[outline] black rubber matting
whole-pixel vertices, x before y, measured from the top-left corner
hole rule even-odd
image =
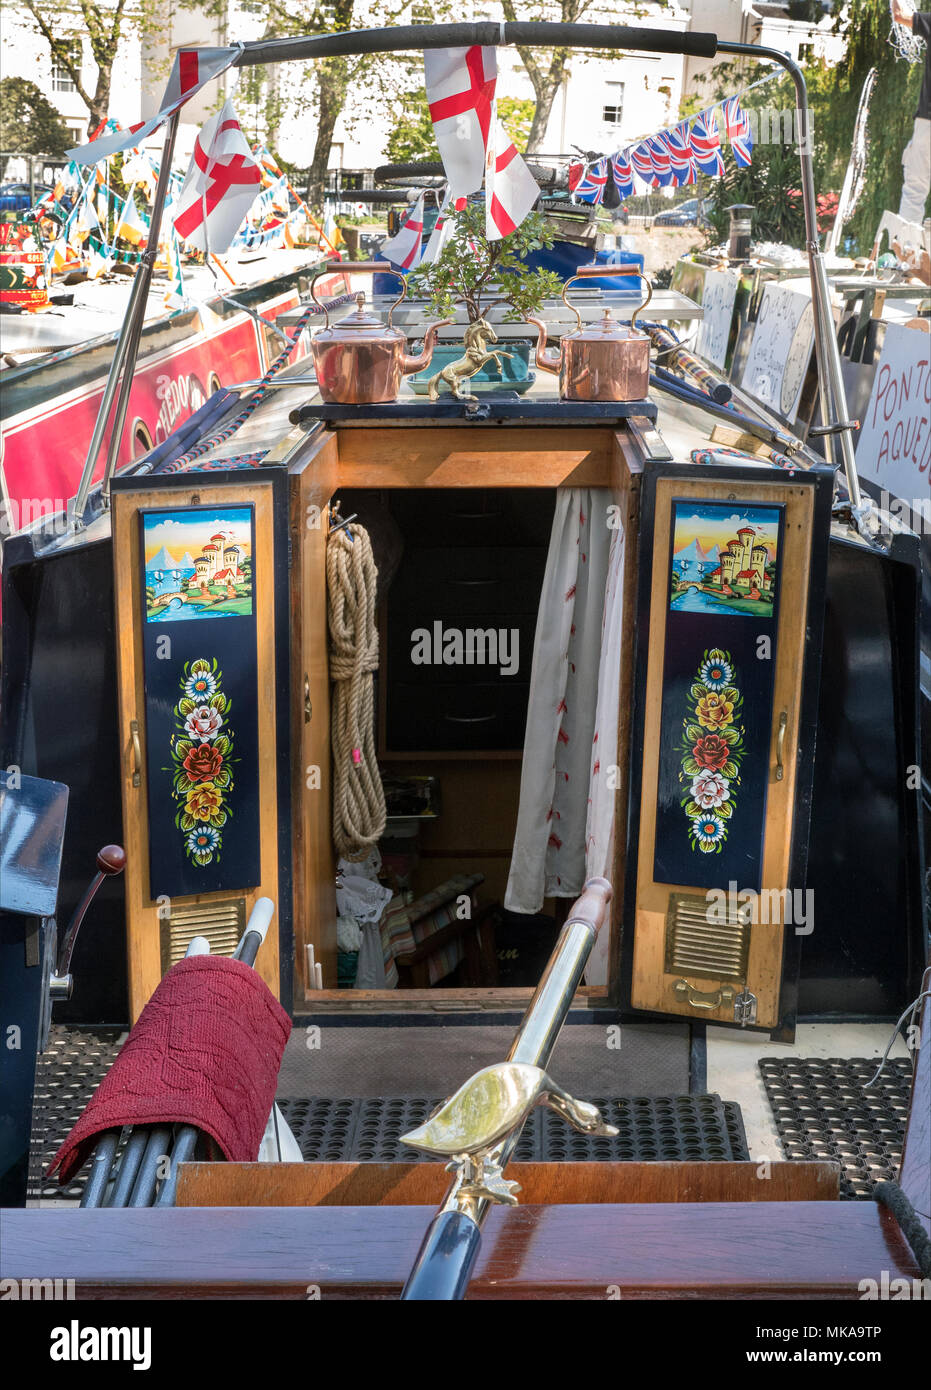
[[[760,1071],[787,1160],[833,1160],[841,1165],[841,1198],[870,1200],[875,1182],[897,1179],[907,1121],[913,1065],[909,1058],[888,1059],[876,1084],[864,1090],[879,1065],[879,1058],[827,1059],[786,1057],[759,1059]]]
[[[723,1101],[716,1095],[697,1096],[593,1098],[603,1117],[620,1130],[615,1138],[582,1136],[549,1109],[538,1107],[530,1113],[514,1155],[515,1161],[548,1161],[749,1160],[749,1156],[739,1104]],[[278,1099],[278,1103],[307,1161],[408,1162],[437,1160],[403,1145],[399,1137],[423,1122],[440,1103],[440,1098],[404,1097]]]
[[[50,1031],[48,1048],[37,1060],[28,1188],[27,1198],[57,1199],[73,1201],[81,1196],[89,1169],[87,1165],[63,1188],[53,1179],[45,1181],[44,1175],[56,1152],[72,1128],[118,1054],[125,1034],[121,1029],[75,1030],[62,1025],[53,1025]]]

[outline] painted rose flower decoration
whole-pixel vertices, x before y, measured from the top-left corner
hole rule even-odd
[[[680,781],[688,787],[680,802],[688,823],[688,834],[692,847],[703,853],[721,853],[735,809],[740,767],[744,754],[744,729],[740,722],[743,698],[736,684],[735,668],[730,654],[719,649],[704,652],[696,680],[689,690],[689,708],[682,726]]]
[[[722,805],[728,800],[729,792],[729,781],[719,773],[706,770],[698,774],[693,780],[691,786],[691,796],[703,811],[711,810]]]
[[[174,822],[184,837],[184,851],[193,864],[203,867],[220,858],[223,828],[230,817],[229,794],[233,786],[233,738],[229,717],[232,702],[222,689],[222,673],[215,663],[202,658],[184,665],[179,682],[181,694],[174,711],[176,732],[171,739],[172,773],[172,791],[178,807]]]
[[[218,710],[206,705],[195,708],[185,719],[184,728],[190,737],[203,743],[214,740],[218,734],[223,724],[223,719]]]
[[[699,723],[710,730],[718,730],[732,722],[734,707],[732,702],[724,698],[723,694],[708,690],[699,700],[696,707],[696,712]]]

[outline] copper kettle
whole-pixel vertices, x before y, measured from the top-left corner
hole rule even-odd
[[[454,320],[447,319],[431,324],[425,332],[423,351],[415,357],[406,353],[407,336],[392,323],[393,312],[406,296],[407,286],[405,277],[386,262],[347,262],[340,267],[352,273],[377,272],[398,275],[402,282],[401,294],[390,308],[386,325],[376,314],[364,312],[365,295],[357,294],[357,311],[331,327],[327,307],[321,304],[326,316],[325,326],[312,337],[311,346],[320,394],[325,402],[345,404],[389,403],[397,399],[403,376],[427,368],[432,357],[438,328]],[[311,297],[319,304],[314,291],[317,278],[333,269],[331,264],[319,269],[311,285]]]
[[[541,319],[528,315],[527,321],[538,328],[538,340],[535,357],[536,365],[544,371],[560,375],[560,398],[573,401],[621,401],[640,400],[646,398],[649,380],[650,338],[635,327],[637,314],[646,307],[652,296],[652,286],[644,275],[637,276],[647,285],[647,296],[631,315],[629,327],[614,320],[607,305],[601,321],[584,327],[578,309],[566,298],[569,287],[578,279],[596,277],[637,275],[630,265],[584,265],[564,284],[562,301],[577,314],[578,328],[562,337],[558,352],[548,352],[546,348],[547,326]]]

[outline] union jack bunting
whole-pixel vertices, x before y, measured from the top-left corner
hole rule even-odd
[[[692,122],[689,133],[689,142],[698,169],[701,173],[714,177],[722,177],[725,171],[717,125],[712,111],[706,111],[695,117]]]
[[[634,192],[634,183],[632,163],[629,148],[616,153],[611,159],[614,181],[619,197],[623,199],[633,196]]]
[[[735,161],[739,167],[748,167],[752,162],[753,142],[749,118],[741,106],[737,95],[726,99],[723,108],[727,135],[731,143]]]
[[[687,128],[682,125],[663,133],[661,137],[668,150],[671,167],[677,186],[693,184],[696,180],[695,164],[688,138]]]
[[[659,183],[654,171],[653,158],[648,144],[644,142],[629,151],[633,169],[639,178],[649,186]]]
[[[647,142],[651,155],[654,173],[654,182],[661,187],[666,187],[674,184],[674,178],[671,167],[669,151],[660,136],[651,136]]]
[[[599,205],[603,200],[607,176],[608,156],[604,156],[585,169],[573,192],[575,198],[590,204]]]

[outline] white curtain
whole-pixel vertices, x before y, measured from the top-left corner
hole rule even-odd
[[[610,868],[614,810],[609,771],[615,762],[619,668],[621,587],[624,542],[613,494],[607,489],[560,489],[557,498],[535,636],[517,827],[505,900],[508,910],[530,914],[540,912],[545,897],[577,897],[587,877]]]

